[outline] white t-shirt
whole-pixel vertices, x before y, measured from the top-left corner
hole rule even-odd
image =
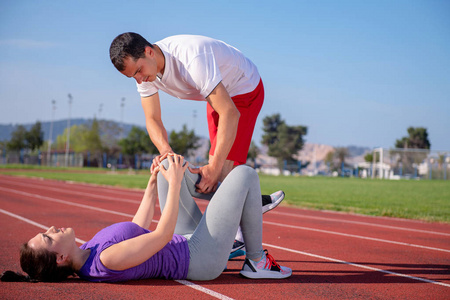
[[[156,93],[159,89],[177,98],[203,101],[221,81],[231,97],[251,92],[256,88],[260,80],[260,76],[255,65],[237,49],[221,41],[206,37],[193,35],[178,35],[169,37],[155,43],[160,48],[164,55],[165,59],[165,66],[162,78],[158,78],[152,82],[144,82],[137,85],[138,91],[142,97],[147,97]]]

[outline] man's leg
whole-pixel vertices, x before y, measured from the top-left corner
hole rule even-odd
[[[233,96],[232,99],[241,115],[239,121],[237,134],[234,142],[223,168],[219,181],[223,181],[226,176],[230,173],[232,169],[238,165],[245,164],[247,159],[248,152],[251,142],[255,125],[260,111],[264,102],[264,87],[261,79],[258,86],[252,92],[245,94]],[[208,102],[207,107],[207,114],[208,126],[211,144],[210,159],[214,156],[216,137],[218,128],[219,116]],[[262,211],[264,213],[276,207],[284,198],[284,192],[278,191],[270,195],[263,195],[262,200]]]

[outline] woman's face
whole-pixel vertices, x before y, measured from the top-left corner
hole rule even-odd
[[[65,254],[69,253],[72,248],[75,241],[75,234],[73,228],[60,228],[58,229],[52,226],[44,233],[40,233],[28,241],[28,246],[36,250],[43,248],[49,251],[55,252],[59,254]]]

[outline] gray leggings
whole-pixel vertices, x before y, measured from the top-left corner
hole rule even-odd
[[[257,259],[262,253],[262,227],[261,194],[258,174],[251,168],[246,166],[238,166],[230,172],[215,193],[206,195],[195,192],[195,184],[199,178],[199,174],[194,174],[187,170],[181,186],[178,218],[175,233],[187,237],[190,255],[190,261],[187,279],[194,280],[211,280],[217,278],[225,268],[239,225],[241,226],[246,248],[246,256],[251,259]],[[158,178],[158,194],[162,212],[167,198],[168,183],[160,172]],[[192,197],[211,200],[203,216]],[[163,164],[167,168],[168,164],[165,160]]]

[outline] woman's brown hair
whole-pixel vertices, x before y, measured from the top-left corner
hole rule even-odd
[[[75,275],[75,272],[71,266],[58,266],[56,253],[43,249],[36,250],[28,246],[28,243],[24,243],[20,250],[20,263],[22,270],[29,275],[25,275],[11,271],[4,272],[1,276],[1,281],[32,282],[42,281],[45,282],[56,282],[61,281],[72,275]]]

